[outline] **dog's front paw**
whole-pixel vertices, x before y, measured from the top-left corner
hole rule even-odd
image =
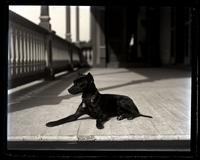
[[[46,123],[47,128],[48,127],[52,127],[56,126],[56,123],[54,122],[50,122]]]
[[[104,128],[103,124],[99,123],[97,123],[96,126],[98,129],[103,129]]]

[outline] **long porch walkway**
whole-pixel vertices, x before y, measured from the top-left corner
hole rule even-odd
[[[118,121],[115,117],[105,123],[105,128],[101,130],[97,129],[96,126],[95,120],[91,119],[86,115],[79,118],[79,120],[55,127],[49,128],[45,126],[47,122],[65,117],[75,112],[81,100],[81,95],[75,96],[70,95],[67,90],[70,86],[77,74],[76,72],[63,76],[57,78],[56,80],[47,82],[39,81],[36,82],[31,86],[23,88],[9,90],[8,119],[8,140],[11,141],[92,141],[110,141],[114,140],[118,141],[135,140],[190,140],[190,123],[191,93],[191,78],[189,72],[180,70],[157,68],[142,68],[130,69],[120,68],[116,69],[112,68],[93,68],[86,71],[86,74],[89,70],[94,76],[96,86],[101,93],[105,93],[122,94],[130,96],[134,101],[141,113],[153,116],[152,119],[141,117],[131,120],[126,120]]]

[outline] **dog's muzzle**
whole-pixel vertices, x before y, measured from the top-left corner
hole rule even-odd
[[[82,89],[81,88],[76,86],[72,86],[72,87],[68,89],[68,92],[71,94],[77,94],[82,92]]]

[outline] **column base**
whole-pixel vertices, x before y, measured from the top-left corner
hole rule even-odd
[[[55,79],[54,72],[53,68],[45,68],[45,75],[44,79],[47,80],[54,80]]]

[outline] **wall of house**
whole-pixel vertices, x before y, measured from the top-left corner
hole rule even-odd
[[[138,45],[137,54],[139,58],[142,58],[143,57],[143,53],[142,53],[144,49],[142,44],[146,43],[145,42],[146,34],[145,26],[146,14],[146,9],[145,7],[141,7],[139,10],[137,21],[137,40],[136,44]]]
[[[127,7],[109,7],[104,10],[91,7],[92,8],[91,21],[91,38],[93,46],[94,59],[93,63],[95,67],[133,67],[137,66],[156,67],[182,65],[190,65],[191,56],[190,51],[191,53],[191,13],[185,11],[189,10],[183,7],[179,9],[171,7],[135,7],[131,8]],[[134,33],[134,46],[130,49],[129,44],[131,37]]]

